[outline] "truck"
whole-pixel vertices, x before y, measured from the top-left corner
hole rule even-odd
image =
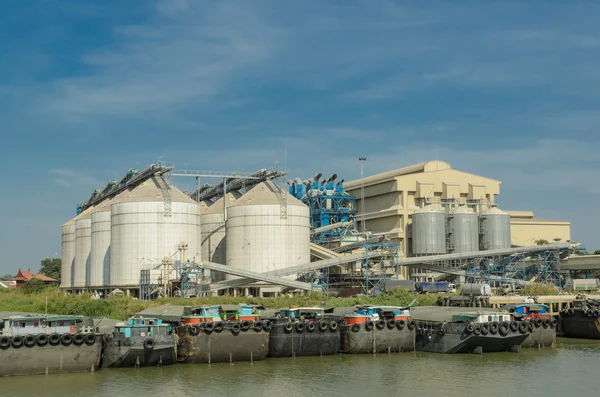
[[[511,284],[507,283],[499,286],[497,290],[500,295],[511,295],[520,293],[521,289],[520,285]]]
[[[455,284],[447,282],[420,282],[416,284],[416,291],[420,293],[440,293],[455,292],[456,288]]]

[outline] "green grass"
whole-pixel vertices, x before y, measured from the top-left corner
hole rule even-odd
[[[351,306],[361,304],[384,305],[408,305],[416,296],[418,300],[416,305],[424,306],[435,305],[439,298],[446,294],[427,294],[417,296],[403,289],[397,289],[387,294],[382,294],[376,297],[336,298],[328,297],[318,293],[311,293],[306,295],[292,296],[285,295],[274,298],[251,298],[227,296],[209,297],[193,299],[171,298],[154,301],[142,301],[127,297],[114,297],[104,300],[93,300],[90,295],[67,295],[55,288],[49,288],[43,291],[32,293],[25,293],[19,290],[0,290],[0,311],[12,311],[45,313],[47,299],[47,311],[52,314],[81,315],[95,317],[105,317],[123,320],[146,308],[167,304],[176,305],[229,304],[245,303],[254,304],[261,304],[270,308],[281,308],[293,305],[306,306],[321,306],[322,302],[327,307],[334,307]]]

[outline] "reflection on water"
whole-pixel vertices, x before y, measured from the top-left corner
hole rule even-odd
[[[7,396],[124,396],[157,395],[180,396],[188,395],[219,396],[400,396],[421,395],[434,396],[456,396],[473,393],[479,396],[496,396],[521,395],[529,397],[587,394],[595,395],[600,383],[597,367],[600,362],[600,341],[558,339],[557,347],[541,349],[524,349],[519,353],[490,353],[482,355],[445,355],[422,353],[412,353],[368,355],[340,355],[325,357],[306,357],[291,359],[269,359],[261,362],[205,365],[178,365],[160,368],[126,369],[104,369],[94,373],[0,378],[0,396]]]

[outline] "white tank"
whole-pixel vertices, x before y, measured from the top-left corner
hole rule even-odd
[[[71,288],[73,284],[72,275],[74,263],[75,255],[75,218],[74,218],[62,226],[62,244],[61,267],[61,288]]]
[[[111,205],[118,202],[119,198],[124,196],[129,192],[126,190],[115,196],[104,201],[94,208],[91,213],[91,245],[90,260],[89,283],[89,287],[95,288],[102,287],[108,287],[110,284],[110,255],[111,233]]]
[[[110,287],[138,287],[140,282],[140,271],[154,268],[160,265],[164,257],[172,257],[174,267],[179,266],[178,244],[182,242],[188,243],[187,259],[200,258],[200,207],[195,201],[175,187],[171,187],[171,216],[165,216],[165,205],[161,187],[165,185],[161,178],[150,178],[120,198],[118,203],[111,205]]]
[[[73,271],[73,288],[84,288],[89,285],[89,273],[91,246],[91,212],[93,208],[92,206],[78,216],[75,222],[75,257]]]
[[[499,209],[495,207],[491,207],[480,215],[482,227],[481,244],[481,249],[486,250],[509,248],[511,247],[510,216]]]
[[[420,209],[413,214],[412,219],[412,251],[414,256],[445,254],[446,248],[445,212],[430,205]]]
[[[234,191],[227,193],[225,201],[222,197],[216,201],[208,208],[201,213],[201,219],[202,231],[201,242],[202,260],[208,261],[221,264],[226,264],[226,235],[224,213],[224,204],[229,206],[241,196],[240,192]],[[226,275],[220,272],[211,271],[211,281],[222,281],[226,279]]]
[[[491,296],[491,288],[489,284],[477,283],[466,283],[461,286],[462,295],[486,296]]]
[[[458,253],[479,251],[479,221],[478,216],[472,209],[465,206],[461,206],[452,211],[451,228],[451,240],[454,252]]]
[[[280,203],[274,183],[269,181],[257,185],[228,207],[226,226],[226,251],[227,265],[260,273],[307,263],[310,261],[310,231],[309,210],[307,206],[284,190],[283,194],[287,195],[287,218],[282,220]]]

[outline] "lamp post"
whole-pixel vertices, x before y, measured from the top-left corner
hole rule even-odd
[[[365,211],[364,190],[364,164],[368,158],[364,157],[359,157],[360,166],[361,178],[361,219],[362,231],[364,234],[366,229],[365,222]]]

